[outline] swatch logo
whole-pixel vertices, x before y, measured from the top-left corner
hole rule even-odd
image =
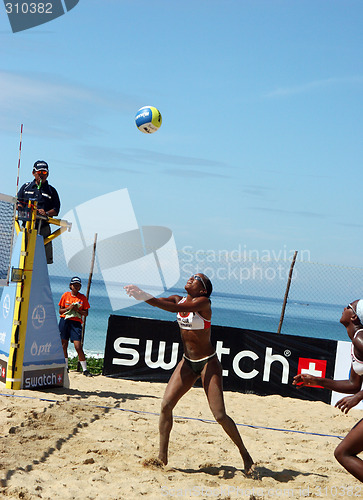
[[[19,0],[4,0],[5,9],[9,19],[12,30],[14,33],[35,27],[53,20],[61,16],[75,7],[79,2],[79,0],[29,0],[25,1]]]

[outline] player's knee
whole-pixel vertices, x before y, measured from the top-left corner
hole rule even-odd
[[[175,405],[172,404],[171,401],[163,399],[161,405],[161,412],[164,413],[168,413],[172,411]]]
[[[343,448],[342,448],[339,444],[336,449],[334,451],[334,456],[337,461],[341,464],[343,461],[344,463],[344,457],[345,459],[346,454]]]
[[[221,411],[214,411],[213,414],[216,421],[218,423],[221,425],[226,421],[228,417],[225,411],[223,410],[219,410]]]

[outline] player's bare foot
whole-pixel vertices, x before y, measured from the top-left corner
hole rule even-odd
[[[143,461],[142,465],[145,467],[154,468],[162,468],[164,467],[164,463],[158,458],[151,458]]]
[[[159,453],[158,458],[163,465],[167,465],[168,461],[168,459],[167,454],[163,455],[165,454]]]
[[[254,463],[252,457],[248,454],[247,456],[243,458],[244,464],[244,471],[247,476],[251,476],[253,474],[254,470]]]

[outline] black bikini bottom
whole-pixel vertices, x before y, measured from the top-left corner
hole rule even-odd
[[[199,360],[192,360],[188,358],[184,355],[183,356],[186,362],[195,374],[200,375],[204,367],[209,361],[211,359],[215,356],[217,355],[216,352],[211,355],[205,358],[203,358]]]

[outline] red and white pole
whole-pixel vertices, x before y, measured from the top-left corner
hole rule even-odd
[[[20,173],[21,149],[22,147],[22,138],[23,128],[23,124],[21,124],[20,138],[19,149],[18,169],[17,176],[16,194],[16,198],[18,194],[19,181]]]

